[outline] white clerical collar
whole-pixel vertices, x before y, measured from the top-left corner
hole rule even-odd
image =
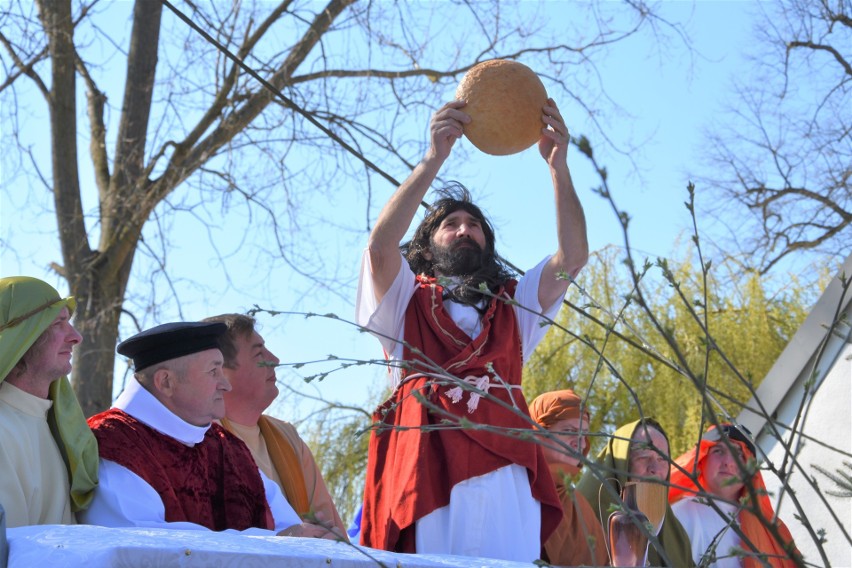
[[[195,426],[183,420],[168,409],[137,381],[134,377],[130,377],[123,391],[113,405],[113,408],[121,410],[154,429],[187,445],[192,446],[201,442],[210,426]]]

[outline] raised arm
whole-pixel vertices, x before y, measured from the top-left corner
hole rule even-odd
[[[377,301],[380,301],[393,282],[399,271],[401,259],[399,251],[399,247],[425,195],[451,151],[454,144],[463,134],[463,124],[470,122],[470,117],[460,109],[466,104],[462,101],[454,101],[446,104],[433,115],[430,125],[430,147],[422,160],[392,196],[380,213],[377,221],[371,232],[368,246],[370,255],[372,276]]]
[[[568,281],[556,278],[558,274],[563,271],[574,279],[588,260],[588,244],[585,218],[582,206],[574,188],[567,162],[567,154],[569,135],[567,127],[553,99],[548,99],[548,103],[543,108],[543,120],[546,125],[539,143],[539,149],[542,156],[549,165],[554,189],[558,244],[558,250],[550,259],[541,276],[538,295],[541,307],[545,309],[561,298],[567,290]]]

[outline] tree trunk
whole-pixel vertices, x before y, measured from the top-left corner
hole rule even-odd
[[[135,251],[148,211],[132,210],[128,213],[129,201],[140,189],[149,185],[142,177],[146,129],[157,60],[157,50],[162,7],[159,3],[137,2],[128,61],[128,75],[115,160],[115,168],[106,198],[101,196],[101,240],[97,251],[91,248],[83,216],[77,162],[76,58],[71,4],[69,0],[39,0],[39,13],[48,39],[51,56],[51,88],[49,96],[54,196],[64,266],[59,269],[68,281],[71,292],[78,302],[74,321],[84,340],[76,349],[71,380],[85,415],[89,416],[108,408],[112,401],[115,349],[121,310]]]
[[[93,267],[81,274],[81,278],[71,283],[71,291],[78,303],[74,323],[84,338],[83,343],[76,348],[71,380],[86,417],[109,408],[112,402],[113,381],[115,362],[115,352],[120,314],[131,264],[132,257],[118,276],[106,274],[104,270]]]

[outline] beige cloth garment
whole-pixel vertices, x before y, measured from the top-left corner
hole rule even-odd
[[[346,528],[338,513],[311,451],[301,438],[293,424],[264,415],[272,426],[283,435],[293,448],[299,460],[303,474],[312,513],[319,519],[323,519],[327,523],[332,523],[338,530],[341,535],[346,536]],[[281,478],[272,463],[266,443],[262,436],[258,425],[248,426],[229,421],[228,425],[233,434],[239,437],[248,447],[261,471],[276,483],[284,490],[281,482]]]
[[[52,401],[34,396],[4,381],[0,386],[0,486],[0,500],[5,510],[8,528],[31,525],[52,524],[72,524],[76,522],[71,509],[70,488],[65,464],[47,421],[47,414],[52,406]]]
[[[261,471],[278,485],[281,486],[281,480],[277,471],[273,466],[264,440],[262,436],[258,425],[246,426],[229,420],[227,423],[223,422],[227,429],[241,439],[249,449],[257,465]]]

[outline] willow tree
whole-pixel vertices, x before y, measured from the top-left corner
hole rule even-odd
[[[232,226],[227,238],[236,242],[225,252],[204,233],[193,245],[228,277],[228,256],[252,251],[260,272],[282,264],[333,292],[338,272],[310,232],[328,228],[322,213],[305,214],[303,206],[309,195],[319,194],[328,208],[345,180],[367,201],[377,180],[394,178],[365,163],[364,155],[403,178],[422,149],[422,135],[401,127],[408,112],[428,112],[442,103],[441,96],[477,61],[499,57],[520,59],[543,73],[553,96],[591,109],[604,99],[594,63],[612,43],[645,31],[659,35],[662,21],[651,6],[638,2],[573,5],[570,19],[552,18],[547,6],[523,2],[433,3],[284,0],[276,2],[175,2],[178,11],[212,37],[205,38],[159,0],[137,0],[134,4],[62,0],[16,1],[0,12],[0,59],[7,75],[0,85],[4,130],[5,163],[34,191],[40,187],[52,194],[58,254],[52,265],[79,301],[75,321],[85,340],[75,355],[72,380],[86,414],[102,410],[111,403],[114,354],[123,315],[156,312],[177,279],[193,279],[168,262],[173,227],[194,216],[211,226],[222,220]],[[273,90],[264,87],[211,41],[257,71]],[[258,230],[265,235],[263,244],[241,247]],[[50,140],[47,159],[31,140]],[[564,90],[569,79],[585,100]],[[49,114],[49,121],[32,121],[38,114]],[[91,170],[92,182],[80,180]]]
[[[724,266],[711,271],[721,276],[704,281],[702,273],[689,258],[674,265],[648,269],[643,280],[644,294],[668,338],[662,336],[643,309],[634,303],[633,281],[621,263],[617,249],[609,248],[595,254],[585,270],[579,287],[572,287],[570,300],[582,310],[564,309],[525,369],[525,392],[528,398],[549,390],[571,388],[586,398],[592,417],[592,431],[611,431],[617,426],[646,415],[658,419],[669,434],[673,455],[678,455],[694,444],[701,429],[704,405],[710,396],[719,405],[716,410],[721,417],[735,418],[751,396],[750,386],[757,387],[808,313],[810,295],[792,279],[784,289],[775,289],[770,279],[755,272],[744,278],[724,278]],[[674,342],[685,360],[681,364],[670,349]],[[700,326],[705,322],[709,334]]]
[[[321,464],[323,477],[330,491],[341,518],[347,521],[353,520],[363,501],[363,491],[365,480],[369,440],[368,430],[371,423],[370,414],[365,413],[335,409],[331,412],[323,412],[308,428],[306,438],[313,452],[317,463]],[[331,431],[335,432],[334,436],[327,435]]]

